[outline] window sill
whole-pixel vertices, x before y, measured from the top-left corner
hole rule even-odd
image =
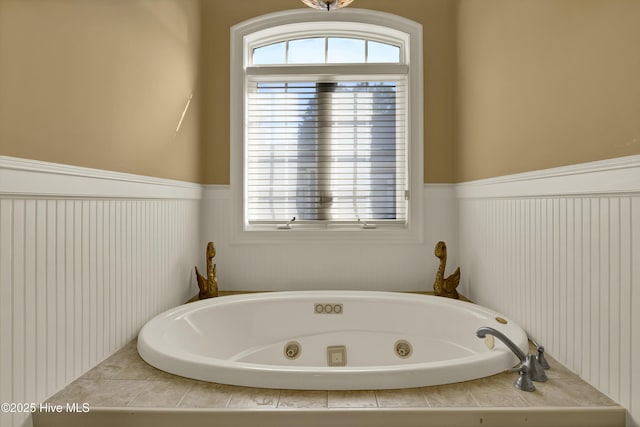
[[[349,225],[314,226],[309,225],[292,224],[289,229],[278,229],[275,225],[263,226],[251,226],[243,229],[239,228],[232,233],[231,244],[284,244],[303,241],[306,243],[327,242],[343,244],[376,243],[421,244],[423,240],[421,227],[393,226],[386,225],[375,228],[363,228],[359,226]]]

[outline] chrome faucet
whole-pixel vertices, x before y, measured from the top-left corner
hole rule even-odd
[[[531,381],[535,381],[542,382],[548,380],[540,360],[546,361],[544,358],[544,348],[541,346],[537,346],[538,350],[538,355],[526,354],[523,351],[501,332],[491,327],[481,327],[476,332],[477,338],[484,338],[488,335],[492,335],[501,341],[517,356],[521,363],[518,369],[519,375],[515,385],[518,389],[526,391],[534,391],[535,387]]]

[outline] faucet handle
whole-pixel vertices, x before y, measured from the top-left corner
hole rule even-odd
[[[540,345],[536,345],[537,352],[536,359],[541,366],[546,370],[546,369],[550,369],[550,366],[546,359],[544,355],[544,347]]]
[[[536,347],[537,354],[536,356],[536,360],[541,367],[546,370],[546,369],[550,369],[550,366],[545,357],[544,354],[545,351],[543,346],[541,345],[529,335],[528,336],[529,340],[530,340],[534,347]]]
[[[532,354],[527,355],[525,364],[529,367],[529,376],[532,381],[541,382],[547,381],[547,377],[544,369],[542,365],[538,361],[536,356]]]
[[[524,391],[531,392],[535,391],[536,389],[530,377],[529,370],[529,366],[524,363],[520,365],[519,376],[515,383],[515,387],[519,389]]]

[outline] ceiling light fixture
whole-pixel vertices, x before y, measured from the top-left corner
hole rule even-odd
[[[344,7],[349,5],[354,0],[300,0],[305,4],[310,7],[329,11],[335,9]]]

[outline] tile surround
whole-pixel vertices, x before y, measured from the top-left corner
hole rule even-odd
[[[541,409],[564,411],[568,408],[607,411],[619,409],[623,414],[625,410],[550,357],[549,382],[536,384],[538,390],[533,393],[521,392],[513,387],[515,373],[505,373],[463,383],[398,390],[326,391],[264,389],[233,386],[188,379],[166,373],[149,366],[137,354],[135,339],[122,349],[46,401],[52,404],[65,404],[69,402],[90,403],[92,413],[100,412],[103,408],[111,412],[116,408],[124,413],[131,410],[167,411],[221,410],[228,416],[241,410],[270,410],[291,416],[301,410],[303,415],[313,410],[340,411],[347,413],[385,410],[398,411],[432,410],[435,417],[440,411],[457,410],[469,417],[472,410],[486,410],[492,413],[501,409],[518,411],[530,410],[532,415]],[[55,425],[55,415],[42,414],[36,418],[35,427]]]
[[[157,417],[165,423],[185,412],[194,426],[198,417],[213,410],[219,425],[255,425],[254,416],[262,426],[270,422],[277,426],[284,418],[294,425],[308,424],[316,415],[314,411],[319,411],[323,419],[338,413],[340,422],[348,426],[351,421],[384,424],[386,417],[398,413],[406,426],[425,418],[424,410],[429,412],[429,419],[441,425],[475,425],[479,420],[486,425],[511,425],[518,419],[524,420],[526,425],[548,426],[548,419],[564,419],[562,425],[624,425],[625,410],[549,356],[552,369],[548,371],[549,382],[536,384],[537,390],[533,393],[521,392],[513,387],[516,373],[504,373],[472,381],[444,385],[394,390],[329,391],[265,389],[233,386],[183,378],[159,370],[149,365],[138,356],[135,338],[120,350],[49,399],[48,403],[88,402],[91,406],[91,413],[105,425],[120,421],[118,414],[136,413],[151,426]],[[35,427],[59,426],[72,422],[73,418],[61,417],[56,424],[55,415],[34,416]],[[266,416],[279,413],[285,418]],[[378,415],[368,419],[373,410]],[[222,291],[224,295],[238,293]],[[613,418],[620,423],[610,423]]]

